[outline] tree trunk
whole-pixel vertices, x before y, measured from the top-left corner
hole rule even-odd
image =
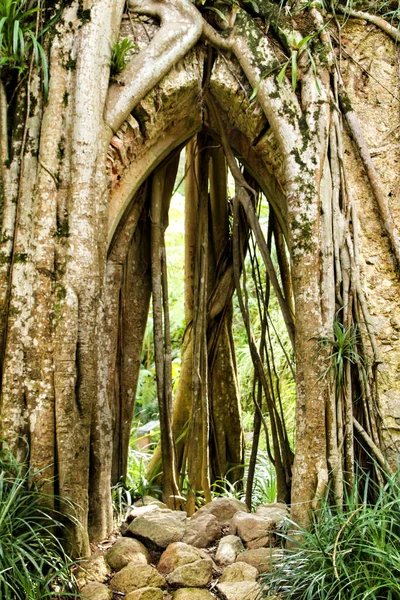
[[[110,61],[113,42],[118,39],[124,2],[101,0],[84,8],[77,1],[65,7],[48,40],[50,74],[49,97],[44,103],[40,67],[27,55],[24,76],[0,66],[0,199],[3,203],[0,257],[1,436],[19,459],[42,471],[47,490],[75,503],[79,525],[70,516],[68,503],[64,504],[70,544],[77,555],[89,554],[89,540],[103,539],[112,529],[110,485],[125,472],[129,432],[149,290],[147,214],[136,228],[147,197],[152,195],[151,248],[152,287],[156,325],[157,363],[166,500],[172,504],[178,490],[177,474],[187,459],[194,490],[208,489],[210,478],[241,471],[242,438],[231,325],[231,299],[240,271],[234,272],[228,225],[225,160],[219,150],[211,150],[211,195],[197,166],[189,177],[186,312],[188,324],[184,345],[181,381],[172,418],[167,286],[163,238],[171,189],[166,156],[188,140],[169,129],[165,136],[156,131],[159,114],[173,110],[166,96],[154,90],[163,79],[179,88],[180,74],[170,71],[193,47],[204,58],[200,38],[219,49],[237,84],[234,95],[225,85],[228,127],[224,135],[221,115],[212,108],[212,60],[198,78],[204,83],[203,126],[220,140],[238,187],[237,198],[253,231],[295,349],[297,396],[296,450],[291,497],[293,518],[305,525],[331,477],[337,502],[343,497],[343,482],[351,486],[355,451],[362,457],[371,451],[379,463],[383,462],[380,408],[375,391],[380,355],[364,289],[357,217],[344,148],[344,116],[367,172],[376,208],[390,242],[385,253],[398,257],[395,205],[390,203],[343,87],[342,76],[332,48],[333,38],[316,6],[305,7],[307,20],[283,10],[271,18],[270,3],[254,2],[248,12],[238,6],[223,9],[232,28],[222,36],[204,19],[216,15],[203,6],[203,15],[190,0],[133,0],[130,8],[153,18],[150,40],[140,40],[117,82],[110,82]],[[118,188],[118,176],[108,164],[109,147],[121,147],[126,120],[142,100],[137,136],[143,139],[149,162],[138,189],[156,168],[151,195],[144,186],[121,210],[120,223],[111,242],[108,219],[111,182]],[[270,170],[284,206],[277,206],[281,228],[274,226],[279,272],[278,276],[254,208],[253,189],[241,173],[227,141],[246,138],[248,151],[239,157],[257,180],[257,165]],[[331,388],[326,376],[331,349],[336,343],[334,324],[361,332],[354,345],[362,360],[344,366],[346,386]],[[184,435],[175,460],[174,440],[186,428],[197,434],[201,450],[197,457]],[[189,159],[208,168],[208,136],[199,152],[194,142],[188,150]],[[128,172],[137,159],[130,146],[121,159]],[[291,57],[292,82],[282,73],[282,55]],[[169,141],[155,156],[153,138]],[[289,267],[281,231],[288,234]],[[262,128],[253,127],[256,112],[262,115]],[[187,137],[197,130],[190,116]],[[395,382],[395,366],[388,365],[389,374]],[[286,441],[277,421],[275,434]],[[267,377],[260,365],[259,382]],[[398,282],[389,284],[396,294]]]

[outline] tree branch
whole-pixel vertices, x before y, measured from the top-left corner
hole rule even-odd
[[[114,83],[109,90],[104,119],[113,132],[116,132],[126,118],[133,109],[155,86],[171,69],[180,59],[184,57],[200,38],[203,30],[203,18],[195,7],[186,0],[167,0],[161,3],[156,0],[131,0],[130,9],[140,14],[145,14],[157,17],[161,22],[161,27],[152,40],[147,48],[134,57],[120,75],[120,79],[127,83],[123,86]]]
[[[334,9],[340,13],[346,15],[369,22],[375,25],[383,31],[388,35],[397,43],[400,39],[400,30],[388,23],[384,18],[372,14],[347,8],[342,6],[338,6]]]

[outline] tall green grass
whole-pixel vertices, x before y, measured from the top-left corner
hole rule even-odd
[[[306,600],[400,600],[400,473],[396,472],[387,479],[387,483],[381,489],[367,478],[357,477],[357,486],[347,497],[343,512],[330,505],[327,501],[323,501],[319,510],[314,516],[312,527],[309,531],[301,531],[298,537],[285,536],[285,541],[291,540],[292,547],[286,550],[273,573],[264,576],[264,599],[273,594],[282,594],[283,599]],[[362,493],[354,490],[362,488]]]
[[[38,473],[26,469],[16,461],[9,450],[3,448],[0,452],[0,599],[5,600],[36,600],[48,598],[71,597],[78,598],[77,591],[70,572],[71,563],[64,551],[59,537],[62,524],[58,514],[50,507],[55,500],[53,496],[45,495],[36,483]]]
[[[64,8],[64,4],[51,2],[41,3],[37,0],[0,0],[0,78],[5,74],[15,73],[20,76],[27,72],[32,57],[43,76],[43,87],[45,100],[48,96],[49,80],[49,68],[45,49],[43,45],[43,39],[46,32],[52,29],[59,19]]]

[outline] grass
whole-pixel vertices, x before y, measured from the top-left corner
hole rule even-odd
[[[264,576],[264,597],[273,594],[282,594],[282,598],[297,600],[400,600],[400,474],[398,472],[388,478],[386,485],[380,488],[366,477],[358,477],[353,492],[347,496],[343,512],[338,510],[326,501],[322,502],[321,508],[314,516],[312,528],[308,531],[301,531],[300,541],[296,541],[293,537],[285,536],[285,541],[291,540],[293,547],[285,551],[284,558],[277,564],[275,572]],[[361,494],[355,491],[357,488],[362,490]]]
[[[36,483],[38,473],[26,469],[16,461],[8,449],[4,448],[0,451],[0,597],[4,600],[37,600],[46,598],[77,597],[77,590],[72,579],[70,568],[72,565],[61,544],[59,535],[62,524],[58,514],[50,508],[55,498],[44,493]]]
[[[53,26],[61,14],[60,9],[47,23],[42,24],[42,13],[37,2],[30,3],[26,0],[0,0],[0,74],[3,69],[16,72],[20,74],[26,71],[29,63],[29,58],[32,52],[37,66],[41,65],[43,76],[44,94],[47,98],[49,77],[47,58],[42,45],[39,41],[46,31]]]
[[[110,67],[110,76],[112,80],[125,69],[127,62],[127,58],[130,52],[136,47],[128,38],[124,38],[120,42],[116,42],[113,44],[112,51]]]

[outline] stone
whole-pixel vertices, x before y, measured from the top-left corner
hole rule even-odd
[[[230,533],[238,535],[247,545],[251,544],[255,547],[261,547],[266,545],[270,545],[271,539],[271,533],[275,528],[275,522],[268,518],[258,515],[239,511],[235,514],[231,520],[230,529]]]
[[[144,497],[135,502],[132,509],[127,516],[127,520],[130,521],[139,516],[155,508],[160,508],[164,509],[168,508],[166,504],[151,496],[144,496]]]
[[[79,564],[79,568],[76,575],[77,582],[80,588],[91,582],[105,583],[111,574],[111,570],[103,554],[98,553],[83,561]]]
[[[168,584],[189,587],[203,587],[207,585],[211,579],[214,567],[214,563],[205,551],[193,547],[182,542],[178,542],[169,545],[162,555],[159,562],[158,567],[159,572],[166,576]]]
[[[232,535],[227,535],[220,540],[218,547],[216,552],[215,559],[218,564],[222,566],[227,565],[234,563],[238,554],[244,550],[243,544],[240,538],[236,536]]]
[[[161,501],[149,495],[145,495],[134,503],[133,506],[136,507],[141,507],[151,505],[155,505],[161,508],[167,508],[167,505]]]
[[[270,547],[272,542],[272,537],[268,535],[263,537],[252,540],[245,543],[246,550],[247,549],[256,549],[261,548]]]
[[[254,514],[264,517],[268,518],[275,522],[277,528],[279,528],[288,517],[289,519],[289,509],[286,504],[282,503],[270,503],[272,504],[262,505],[258,506]]]
[[[149,565],[142,565],[135,562],[131,562],[125,567],[114,575],[110,582],[110,586],[113,591],[119,592],[125,594],[141,588],[149,587],[162,588],[166,586],[165,578],[153,567]]]
[[[150,556],[148,551],[144,545],[137,540],[130,538],[121,538],[106,552],[106,560],[113,571],[119,571],[126,566],[130,562],[136,562],[146,564],[150,562]]]
[[[217,518],[211,514],[203,514],[195,518],[188,519],[186,523],[186,529],[182,541],[195,547],[200,548],[205,548],[221,537],[222,531]]]
[[[248,549],[241,553],[237,559],[237,562],[245,562],[251,565],[257,569],[260,574],[266,572],[270,572],[273,567],[273,562],[278,559],[282,556],[282,551],[278,549],[270,548],[260,548],[256,549]]]
[[[204,552],[189,545],[182,542],[177,542],[169,545],[168,547],[161,556],[157,567],[159,572],[164,575],[167,575],[177,568],[184,565],[189,564],[204,558],[208,558],[208,555]]]
[[[182,588],[177,590],[173,594],[173,600],[210,600],[215,599],[215,595],[209,591],[205,589],[197,588]]]
[[[203,587],[207,585],[211,579],[214,567],[214,563],[205,551],[193,547],[182,542],[177,542],[169,545],[160,558],[158,565],[159,572],[166,576],[167,582],[171,585],[179,585],[187,587]]]
[[[136,518],[154,510],[156,510],[160,508],[160,507],[155,504],[150,504],[150,505],[135,507],[128,513],[126,518],[128,522],[130,522]]]
[[[257,569],[251,565],[244,562],[239,561],[234,563],[226,568],[223,573],[219,580],[220,583],[229,582],[256,581],[258,577],[259,573]]]
[[[153,510],[135,518],[128,527],[127,533],[138,538],[148,544],[161,548],[165,548],[170,544],[181,540],[184,536],[187,517],[186,513],[182,511],[174,511],[167,509],[161,509],[157,507]]]
[[[112,592],[107,586],[102,583],[93,582],[84,586],[80,591],[80,597],[84,600],[111,600],[112,596]]]
[[[242,582],[219,583],[216,588],[225,600],[258,600],[261,589],[261,586],[255,582],[246,581]]]
[[[160,588],[150,587],[144,587],[133,591],[129,593],[125,596],[125,600],[163,600],[163,596],[164,596],[163,592]]]
[[[216,517],[221,527],[225,527],[229,525],[234,514],[239,511],[246,512],[250,512],[245,504],[238,500],[231,498],[218,498],[199,509],[191,519],[199,518],[202,514],[211,514]]]
[[[211,558],[204,558],[191,563],[180,566],[167,575],[166,579],[169,585],[173,586],[196,587],[204,587],[211,581],[214,565],[214,564]]]

